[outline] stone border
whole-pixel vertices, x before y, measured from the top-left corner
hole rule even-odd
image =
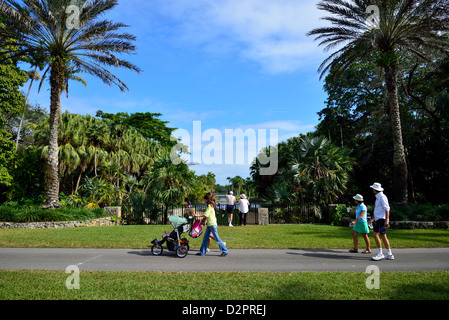
[[[432,222],[426,221],[394,221],[390,223],[391,227],[391,228],[398,229],[449,229],[449,221],[436,221]]]
[[[4,222],[0,222],[0,229],[51,229],[68,228],[87,227],[108,226],[112,226],[116,225],[116,221],[112,221],[112,217],[108,217],[104,218],[82,221],[75,221],[53,222],[40,222],[22,223]]]

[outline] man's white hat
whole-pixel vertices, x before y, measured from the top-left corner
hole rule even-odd
[[[364,200],[363,196],[359,194],[358,194],[352,198],[358,201],[363,202]]]
[[[381,192],[385,190],[382,188],[380,183],[375,183],[371,186],[370,187],[375,190]]]
[[[230,191],[229,194],[233,194],[233,191]]]

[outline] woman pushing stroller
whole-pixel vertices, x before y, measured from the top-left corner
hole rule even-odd
[[[206,251],[211,232],[213,236],[219,247],[222,252],[220,256],[224,257],[229,253],[225,245],[221,240],[218,234],[217,229],[217,222],[215,213],[216,201],[214,196],[212,193],[208,193],[204,196],[204,200],[207,205],[207,209],[203,215],[199,217],[203,219],[202,222],[203,225],[207,225],[206,231],[204,233],[203,241],[201,246],[200,251],[197,255],[202,256],[206,255]]]

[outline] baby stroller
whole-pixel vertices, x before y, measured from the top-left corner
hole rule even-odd
[[[190,228],[189,220],[180,216],[169,216],[168,218],[174,229],[171,233],[167,231],[163,236],[163,240],[156,239],[152,241],[151,251],[153,255],[159,256],[163,253],[163,249],[162,245],[167,242],[167,249],[170,251],[175,251],[177,256],[180,258],[184,258],[188,254],[189,248],[189,241],[185,238],[180,239],[183,233],[189,232]]]

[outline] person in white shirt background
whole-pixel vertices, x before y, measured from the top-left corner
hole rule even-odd
[[[372,260],[378,261],[385,258],[390,260],[394,259],[389,241],[386,234],[386,230],[389,226],[389,222],[390,208],[387,196],[383,193],[384,189],[382,187],[380,183],[374,183],[371,187],[376,198],[374,212],[374,218],[375,222],[373,230],[373,234],[378,250],[377,256],[372,257]],[[382,250],[382,242],[387,250],[387,254],[385,257]]]
[[[233,191],[230,191],[229,194],[226,194],[227,206],[228,218],[228,222],[230,227],[233,227],[232,222],[233,216],[236,200],[235,196],[233,195]]]
[[[247,195],[243,194],[241,196],[240,194],[239,206],[239,210],[240,224],[244,226],[246,226],[246,217],[249,210],[249,202],[246,198],[246,196]]]

